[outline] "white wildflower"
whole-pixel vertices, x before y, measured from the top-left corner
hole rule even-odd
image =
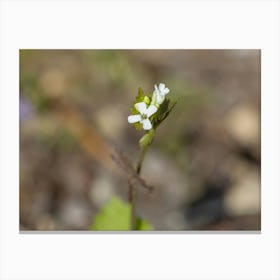
[[[159,86],[155,85],[155,92],[154,90],[151,104],[160,105],[164,101],[165,97],[169,92],[170,91],[166,86],[165,88],[165,84],[161,83],[160,82]]]
[[[154,105],[150,105],[148,108],[145,102],[139,102],[141,103],[137,103],[134,105],[137,110],[140,114],[128,116],[128,122],[131,123],[135,123],[140,122],[142,125],[144,130],[148,130],[152,129],[152,124],[150,120],[148,119],[157,111],[157,107]]]

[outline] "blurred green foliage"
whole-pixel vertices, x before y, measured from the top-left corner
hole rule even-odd
[[[130,223],[131,205],[123,201],[117,197],[113,197],[108,204],[105,205],[95,217],[91,228],[92,230],[109,231],[126,231],[130,230]],[[152,226],[145,220],[138,217],[136,221],[136,230],[153,230]]]

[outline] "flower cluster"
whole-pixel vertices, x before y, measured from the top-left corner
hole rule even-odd
[[[137,114],[135,114],[128,116],[128,122],[131,123],[139,123],[141,124],[143,129],[146,130],[151,130],[153,127],[150,118],[153,115],[157,112],[160,106],[163,102],[165,98],[165,96],[169,93],[169,89],[162,83],[160,83],[159,86],[155,85],[155,89],[152,95],[152,98],[150,102],[150,97],[144,95],[141,101],[134,104],[134,106],[137,112]]]
[[[163,102],[165,98],[165,94],[166,96],[169,92],[169,90],[166,86],[165,88],[165,84],[162,83],[161,82],[157,88],[157,85],[153,86],[155,87],[155,90],[153,94],[152,100],[152,104],[155,104],[157,106],[161,105]]]

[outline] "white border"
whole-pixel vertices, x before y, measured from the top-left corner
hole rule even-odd
[[[1,279],[179,279],[279,279],[279,220],[279,142],[279,33],[279,1],[179,1],[125,2],[107,1],[102,2],[78,1],[1,1],[1,135],[1,268]],[[19,178],[18,161],[19,157],[18,144],[18,51],[22,48],[262,48],[262,233],[258,235],[244,234],[232,234],[140,235],[124,234],[120,235],[70,234],[51,235],[19,234],[18,223],[18,186]]]

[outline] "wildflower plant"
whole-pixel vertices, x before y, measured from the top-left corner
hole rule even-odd
[[[154,91],[146,94],[140,86],[137,95],[130,110],[132,114],[128,116],[128,123],[132,124],[136,129],[144,132],[144,134],[139,141],[140,150],[141,150],[139,159],[135,169],[128,158],[123,153],[117,152],[118,156],[112,156],[113,160],[128,174],[129,195],[128,196],[129,204],[115,197],[107,204],[95,218],[92,229],[97,230],[150,230],[153,228],[147,221],[140,219],[136,212],[136,204],[137,200],[136,185],[139,184],[151,192],[153,188],[147,184],[140,176],[143,162],[147,151],[153,141],[158,127],[167,117],[176,104],[176,102],[167,97],[170,91],[163,83],[154,86]]]
[[[131,111],[132,115],[128,116],[128,122],[134,125],[137,130],[144,130],[145,132],[144,136],[140,139],[139,144],[142,149],[147,148],[151,144],[155,134],[157,128],[169,114],[175,105],[177,101],[172,101],[166,97],[170,90],[162,83],[161,82],[158,86],[156,84],[153,93],[147,93],[146,95],[140,86],[138,90],[138,94],[135,99]]]
[[[158,127],[167,117],[176,104],[176,101],[172,101],[165,96],[171,91],[161,82],[158,86],[156,85],[154,86],[155,90],[151,93],[145,94],[140,86],[138,90],[138,94],[135,99],[133,103],[131,110],[132,115],[128,116],[128,122],[134,125],[137,130],[144,130],[145,134],[141,138],[139,141],[141,152],[139,160],[136,169],[137,174],[140,175],[141,170],[144,158],[147,151],[150,145],[151,145],[156,134],[156,130]],[[136,225],[135,205],[136,203],[136,190],[133,185],[130,185],[130,191],[131,197],[130,201],[131,205],[131,229],[134,230]]]

